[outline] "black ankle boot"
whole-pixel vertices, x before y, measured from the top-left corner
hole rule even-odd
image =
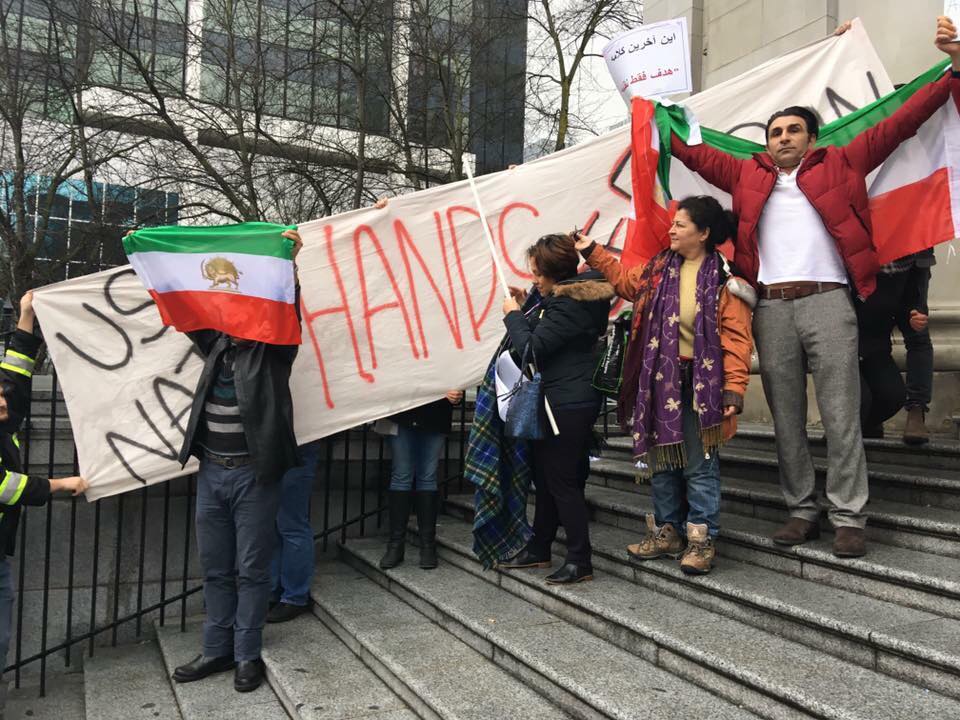
[[[419,566],[424,569],[431,569],[436,568],[438,564],[436,542],[436,527],[439,505],[439,493],[435,491],[420,492],[416,493],[416,508],[420,545],[420,555]]]
[[[379,562],[380,569],[389,569],[397,566],[403,561],[404,557],[405,540],[410,508],[410,499],[411,493],[407,491],[388,491],[389,538],[386,552]]]

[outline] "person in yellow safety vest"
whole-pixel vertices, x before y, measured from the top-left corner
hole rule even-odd
[[[35,318],[32,302],[32,291],[28,291],[20,301],[20,320],[0,363],[0,662],[0,674],[5,664],[10,640],[14,591],[14,583],[10,557],[13,553],[21,506],[26,505],[44,505],[54,491],[69,491],[76,495],[84,492],[89,486],[82,477],[50,479],[22,474],[23,469],[17,433],[27,413],[31,399],[31,384],[36,356],[42,341],[34,332]],[[0,703],[5,694],[0,692]],[[4,710],[0,704],[0,716]]]

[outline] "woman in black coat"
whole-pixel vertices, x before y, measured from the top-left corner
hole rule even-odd
[[[589,453],[593,427],[601,406],[601,395],[592,385],[592,378],[598,359],[598,340],[606,331],[613,289],[600,273],[592,271],[578,275],[579,257],[572,237],[557,234],[541,237],[528,251],[528,258],[535,285],[544,300],[526,316],[519,310],[525,296],[522,291],[512,288],[512,297],[503,301],[504,322],[516,352],[522,354],[529,343],[541,374],[545,396],[551,407],[559,432],[556,436],[549,427],[545,438],[531,443],[536,494],[536,506],[532,538],[524,550],[511,560],[500,565],[505,568],[550,567],[552,546],[559,525],[563,525],[567,539],[567,557],[562,567],[545,579],[550,584],[568,584],[592,579],[591,551],[584,489],[589,471]]]

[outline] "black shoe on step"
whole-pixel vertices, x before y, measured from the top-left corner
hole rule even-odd
[[[556,585],[577,583],[594,579],[592,567],[584,565],[579,565],[572,563],[565,563],[559,570],[545,578],[546,583]]]
[[[526,548],[509,560],[499,563],[500,569],[544,568],[549,568],[552,564],[551,560],[549,556],[545,558],[539,555],[527,548]]]
[[[292,620],[308,610],[307,605],[297,605],[283,602],[279,602],[268,612],[267,619],[267,623],[280,623]]]
[[[201,654],[192,661],[174,669],[173,678],[177,683],[187,683],[203,679],[211,675],[233,669],[236,664],[232,656],[208,657]]]
[[[235,689],[239,692],[250,692],[255,690],[261,685],[264,678],[264,667],[262,659],[258,658],[257,659],[248,661],[241,661],[237,663],[235,672],[234,685]]]

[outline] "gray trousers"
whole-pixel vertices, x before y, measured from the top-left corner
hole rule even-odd
[[[261,657],[262,633],[267,614],[271,590],[270,566],[276,537],[276,523],[280,494],[280,483],[265,485],[256,483],[254,464],[231,469],[203,460],[200,466],[197,485],[196,524],[199,555],[204,575],[203,590],[206,614],[203,630],[203,654],[209,657],[233,656],[237,661],[252,660]]]
[[[774,420],[781,486],[790,515],[814,522],[819,516],[815,475],[806,429],[807,414],[806,371],[811,371],[827,443],[828,467],[825,493],[829,518],[833,526],[865,527],[863,508],[868,499],[868,480],[859,414],[860,408],[857,322],[848,289],[839,289],[794,300],[760,300],[754,314],[753,329],[759,357],[763,389]]]

